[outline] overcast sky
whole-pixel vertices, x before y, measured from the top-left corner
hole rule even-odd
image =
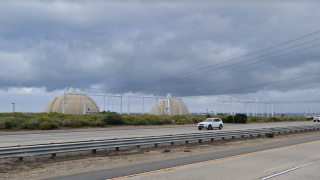
[[[320,1],[270,1],[266,3],[251,1],[197,1],[116,1],[0,1],[0,112],[12,112],[12,103],[16,103],[16,110],[23,112],[41,112],[50,100],[63,92],[65,87],[91,87],[110,90],[120,90],[125,96],[129,91],[142,92],[160,92],[181,94],[191,112],[204,112],[208,108],[213,110],[212,103],[215,96],[231,96],[238,99],[244,98],[279,101],[320,100],[319,90],[320,48]],[[320,110],[319,103],[291,104],[277,105],[276,111],[306,112],[310,109],[316,111]],[[126,110],[126,101],[122,107]],[[204,96],[196,98],[189,96]]]

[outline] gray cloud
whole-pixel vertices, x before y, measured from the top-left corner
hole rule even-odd
[[[213,95],[225,92],[244,94],[256,92],[268,88],[277,89],[277,87],[262,86],[258,88],[243,89],[248,87],[271,83],[278,80],[299,77],[317,72],[320,63],[298,67],[293,70],[287,70],[241,81],[225,83],[221,87],[216,81],[238,77],[247,74],[281,66],[317,55],[319,47],[250,66],[210,76],[193,79],[189,77],[180,82],[178,77],[173,77],[166,84],[155,86],[143,86],[142,84],[164,78],[174,76],[219,63],[314,32],[319,31],[320,27],[317,22],[320,15],[319,8],[319,3],[312,1],[301,2],[257,3],[251,1],[239,3],[225,3],[221,1],[214,3],[206,1],[195,3],[179,1],[174,3],[170,2],[145,3],[141,1],[129,2],[116,2],[101,1],[95,2],[81,1],[77,2],[59,1],[50,1],[44,2],[36,1],[21,3],[1,2],[0,11],[0,61],[2,69],[0,73],[0,88],[19,87],[45,87],[47,91],[58,90],[68,86],[90,87],[97,84],[102,88],[119,89],[125,92],[130,90],[147,91],[175,92],[187,95],[201,95],[206,94]],[[218,72],[237,66],[223,67],[245,59],[257,57],[274,51],[270,50],[255,55],[210,68],[202,71]],[[298,41],[275,49],[287,47],[304,41]],[[305,39],[305,41],[319,38],[320,34]],[[294,88],[307,88],[296,85]],[[280,91],[286,91],[278,86]],[[242,89],[238,91],[231,91],[235,89]]]

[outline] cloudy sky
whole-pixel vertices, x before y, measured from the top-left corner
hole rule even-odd
[[[271,1],[267,3],[252,1],[189,1],[92,1],[0,1],[0,112],[12,112],[12,103],[16,103],[16,110],[23,112],[41,112],[46,104],[55,96],[61,94],[66,87],[99,88],[113,93],[119,90],[125,95],[130,91],[139,92],[159,92],[180,94],[192,112],[204,111],[208,108],[213,111],[212,103],[216,96],[231,96],[238,99],[263,99],[281,102],[286,101],[301,101],[320,100],[319,90],[320,64],[320,1]],[[311,111],[320,111],[318,103],[287,103],[276,105],[276,111],[306,112]],[[140,111],[138,103],[136,111]],[[125,101],[122,108],[126,109]]]

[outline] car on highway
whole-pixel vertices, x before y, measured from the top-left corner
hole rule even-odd
[[[313,121],[316,122],[316,121],[320,122],[320,116],[317,116],[313,118]]]
[[[207,118],[203,121],[198,123],[198,129],[201,130],[205,128],[209,130],[212,130],[214,128],[219,128],[221,130],[223,127],[223,121],[219,118]]]

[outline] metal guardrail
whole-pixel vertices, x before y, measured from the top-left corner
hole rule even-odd
[[[219,138],[230,138],[250,136],[250,137],[255,135],[257,136],[264,135],[268,133],[273,133],[277,134],[289,132],[297,132],[313,130],[320,130],[320,124],[316,125],[293,126],[283,127],[268,128],[256,129],[238,130],[232,131],[211,131],[203,133],[181,134],[171,135],[155,136],[151,136],[135,138],[110,139],[91,141],[66,142],[62,143],[41,144],[20,146],[0,147],[0,158],[18,158],[23,161],[23,157],[27,157],[52,154],[52,157],[55,157],[57,153],[62,153],[79,151],[92,150],[93,154],[99,149],[103,149],[116,148],[118,151],[120,147],[124,147],[137,146],[139,149],[141,145],[153,145],[157,146],[162,143],[171,143],[172,146],[176,142],[185,142],[186,144],[190,141],[197,141],[202,142],[202,140],[209,139],[213,140]]]

